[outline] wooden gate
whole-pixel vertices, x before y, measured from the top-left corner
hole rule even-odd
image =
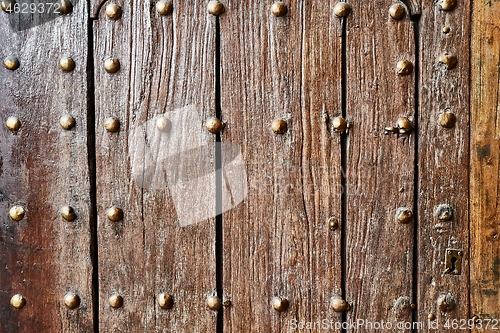
[[[499,124],[498,119],[499,3],[458,0],[385,0],[334,2],[320,0],[258,1],[254,0],[194,1],[59,0],[54,1],[3,0],[0,18],[0,55],[5,64],[0,70],[0,206],[0,332],[367,332],[492,331],[500,328],[500,249],[498,243]]]

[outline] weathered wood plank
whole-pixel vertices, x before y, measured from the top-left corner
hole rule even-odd
[[[500,4],[496,2],[473,2],[472,14],[471,85],[471,104],[470,133],[471,137],[470,152],[471,156],[470,207],[470,275],[470,314],[479,318],[500,320],[500,298],[498,294],[500,290],[500,249],[498,242],[499,208],[498,204],[499,182],[499,147],[498,143],[500,128],[498,116],[499,84],[498,59],[500,44],[499,24],[500,10]]]
[[[215,20],[206,13],[205,3],[176,3],[171,15],[161,17],[149,2],[116,2],[122,9],[121,19],[112,21],[105,14],[106,2],[94,26],[95,39],[96,89],[97,194],[99,235],[100,311],[100,330],[107,331],[207,332],[215,330],[216,314],[206,307],[206,296],[216,288],[214,243],[215,239],[215,206],[205,208],[202,220],[188,220],[185,213],[200,209],[193,199],[198,192],[214,198],[214,184],[203,183],[206,188],[195,188],[200,166],[215,171],[213,154],[215,137],[203,127],[204,118],[215,112],[214,88]],[[123,221],[113,222],[106,217],[106,210],[115,204],[124,211]],[[160,293],[173,295],[174,305],[171,310],[161,309],[156,302]],[[105,72],[104,63],[109,56],[120,60],[120,70],[113,74]],[[104,126],[105,119],[112,116],[120,120],[120,130],[115,133],[107,132]],[[113,310],[108,303],[108,298],[115,293],[121,294],[125,300],[121,308]],[[171,126],[164,132],[159,131],[156,123],[161,114],[170,119]],[[201,148],[196,156],[185,150]]]
[[[49,20],[44,15],[10,14],[0,11],[0,57],[2,61],[0,75],[0,212],[0,332],[93,332],[90,185],[87,143],[87,47],[88,16],[86,2],[75,3],[72,13]],[[63,299],[68,291],[80,297],[80,306],[73,310],[66,308]],[[9,304],[11,297],[18,292],[26,298],[26,306],[18,311]],[[25,216],[19,221],[13,221],[9,216],[9,209],[15,205],[24,206]],[[16,56],[21,64],[17,70],[9,71],[3,65],[3,59],[9,56]],[[71,57],[75,62],[75,70],[66,73],[58,66],[62,57]],[[69,113],[75,120],[76,125],[70,130],[62,129],[59,117]],[[76,218],[70,222],[61,217],[60,210],[67,204],[75,210]],[[11,116],[19,117],[21,128],[15,133],[7,129],[6,120]],[[35,18],[46,23],[33,24]]]
[[[469,315],[469,222],[468,213],[469,115],[469,92],[470,2],[459,0],[457,8],[451,11],[443,11],[435,1],[423,1],[423,10],[420,22],[419,122],[419,150],[418,163],[419,167],[418,190],[419,207],[418,250],[418,317],[420,321],[427,321],[428,315],[433,313],[442,330],[447,319],[468,319]],[[463,251],[462,270],[460,276],[446,273],[446,253],[448,249]],[[448,294],[452,296],[456,304],[455,309],[445,312],[438,309],[439,298]],[[451,206],[453,215],[451,220],[440,219],[436,211],[437,207],[444,204]],[[456,118],[456,124],[450,128],[440,126],[440,118],[443,113],[453,113]],[[439,59],[446,52],[458,58],[456,68],[448,69]]]
[[[390,18],[389,9],[393,2],[388,1],[350,1],[353,11],[347,19],[347,118],[354,124],[348,137],[347,160],[346,283],[346,301],[352,304],[352,311],[347,313],[347,319],[355,321],[359,319],[374,322],[389,322],[395,329],[397,322],[411,322],[414,222],[400,223],[396,217],[398,208],[406,207],[413,211],[414,199],[414,171],[415,133],[384,135],[385,127],[396,127],[399,117],[406,117],[413,121],[415,106],[415,75],[413,71],[406,75],[397,75],[397,63],[403,59],[415,63],[414,29],[407,13],[400,21]],[[364,332],[380,331],[370,326],[357,327]]]
[[[333,295],[341,293],[340,229],[333,231],[328,228],[328,219],[332,217],[341,220],[341,180],[340,135],[333,131],[330,119],[341,114],[341,22],[333,13],[333,7],[321,1],[287,1],[288,13],[280,18],[271,14],[272,1],[226,1],[226,14],[220,16],[221,36],[221,82],[222,118],[228,124],[222,136],[222,143],[235,145],[241,154],[248,187],[244,201],[223,215],[224,295],[233,305],[224,312],[224,329],[231,332],[288,332],[296,330],[299,323],[327,321],[341,322],[341,316],[330,309],[330,300]],[[274,297],[285,297],[290,303],[289,309],[281,314],[274,310],[271,303]],[[274,134],[271,128],[273,121],[279,119],[286,120],[288,129],[284,134]],[[231,156],[222,148],[223,167],[230,163]]]

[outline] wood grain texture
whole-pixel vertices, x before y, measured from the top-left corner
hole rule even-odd
[[[500,319],[500,298],[498,294],[500,289],[500,248],[498,244],[499,208],[498,204],[499,182],[499,130],[500,126],[498,116],[499,84],[498,57],[500,46],[499,22],[500,12],[500,5],[496,2],[473,2],[472,14],[471,85],[471,113],[470,126],[471,134],[470,152],[471,156],[470,195],[470,259],[470,302],[470,314],[481,318]]]
[[[0,13],[0,56],[2,63],[0,70],[0,197],[0,332],[93,332],[91,239],[90,192],[87,141],[87,47],[88,16],[86,3],[82,1],[74,7],[72,14],[58,17],[43,24],[26,29],[33,21],[30,15]],[[66,308],[62,298],[68,292],[76,293],[81,299],[80,307],[72,311]],[[9,209],[15,205],[23,205],[26,211],[25,218],[17,222],[9,219]],[[71,72],[63,72],[59,66],[59,61],[64,55],[74,58],[77,67]],[[65,114],[73,115],[77,125],[71,130],[64,130],[59,123],[59,118]],[[9,303],[12,296],[21,293],[27,300],[25,308],[16,311]],[[3,59],[11,55],[16,56],[20,61],[20,68],[9,72],[3,65]],[[17,133],[8,130],[5,123],[9,116],[17,116],[23,125]],[[60,209],[67,205],[73,207],[77,218],[70,223],[60,216]]]
[[[415,106],[415,73],[402,77],[395,72],[398,61],[406,59],[415,64],[415,46],[413,25],[408,16],[399,21],[390,18],[388,11],[393,1],[350,1],[353,11],[347,19],[347,118],[354,124],[348,138],[347,158],[346,285],[346,301],[352,304],[352,311],[347,313],[347,320],[363,319],[374,322],[390,322],[395,328],[398,321],[411,322],[414,222],[403,224],[397,221],[396,212],[399,207],[414,208],[414,171],[415,133],[384,135],[385,127],[396,126],[399,117],[407,117],[413,121]],[[368,326],[364,326],[363,332],[378,331]]]
[[[122,7],[122,17],[116,21],[108,20],[103,7],[94,26],[95,41],[96,91],[97,197],[99,244],[99,282],[100,330],[126,332],[203,332],[215,330],[216,313],[206,307],[206,296],[215,291],[215,222],[215,205],[206,208],[206,217],[199,223],[182,227],[184,212],[196,209],[196,203],[178,201],[193,198],[197,192],[215,198],[214,184],[205,184],[204,192],[183,180],[201,178],[198,160],[206,161],[204,172],[214,171],[214,149],[215,136],[204,129],[204,118],[215,113],[214,86],[215,20],[206,13],[204,2],[174,4],[174,11],[171,16],[161,17],[149,2],[115,2]],[[170,310],[162,310],[156,303],[156,295],[163,292],[173,295],[174,307]],[[112,223],[106,216],[106,210],[114,204],[124,210],[124,220]],[[120,120],[120,130],[116,133],[106,132],[103,121],[111,115]],[[113,74],[107,73],[103,66],[107,57],[119,58],[121,69]],[[108,298],[116,292],[124,297],[123,307],[115,310],[108,305]],[[156,121],[163,114],[172,121],[170,130],[164,133],[157,130]],[[189,148],[198,149],[195,155],[182,151]]]
[[[429,314],[433,313],[442,325],[446,319],[469,319],[469,313],[469,217],[468,203],[469,127],[469,83],[470,11],[469,2],[460,0],[456,9],[448,12],[442,11],[434,1],[424,1],[422,16],[420,20],[420,42],[419,141],[419,174],[418,191],[419,195],[418,276],[418,320],[425,320]],[[461,275],[445,274],[445,255],[448,248],[464,251]],[[449,294],[455,298],[456,308],[446,313],[439,311],[437,303],[439,296]],[[448,203],[453,209],[453,218],[450,222],[437,219],[435,212],[436,206]],[[439,115],[446,111],[456,114],[456,125],[452,128],[444,128],[439,125]],[[457,68],[447,70],[444,65],[439,63],[439,58],[445,51],[458,57]],[[450,27],[450,33],[443,33],[444,27]]]
[[[327,222],[331,216],[341,221],[341,198],[340,135],[334,132],[328,119],[341,114],[341,22],[333,13],[332,7],[320,1],[313,1],[305,5],[303,1],[287,1],[288,13],[283,17],[274,17],[271,13],[272,1],[227,1],[226,12],[220,19],[221,33],[221,76],[222,116],[228,125],[222,136],[222,142],[238,145],[243,159],[248,183],[248,194],[243,202],[223,215],[224,272],[223,281],[225,299],[231,299],[232,306],[224,310],[224,330],[231,332],[291,332],[297,323],[328,321],[341,322],[341,316],[330,309],[330,298],[341,291],[340,230],[330,231]],[[286,297],[290,304],[289,309],[281,314],[274,310],[271,302],[274,297]],[[275,119],[287,120],[288,130],[282,135],[273,133],[270,126]],[[223,151],[223,165],[228,164],[230,159]]]

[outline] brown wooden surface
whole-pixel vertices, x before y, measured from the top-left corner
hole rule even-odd
[[[442,328],[447,319],[469,319],[469,232],[468,212],[469,112],[469,81],[470,7],[467,1],[459,1],[456,9],[448,12],[442,11],[434,1],[423,1],[423,9],[420,23],[419,122],[419,151],[418,162],[419,166],[418,189],[419,196],[418,277],[418,317],[420,321],[426,321],[429,314],[434,314]],[[445,255],[448,248],[464,251],[461,275],[445,274]],[[446,313],[439,312],[437,302],[440,296],[450,293],[455,298],[456,308]],[[453,209],[453,219],[449,221],[439,221],[435,215],[435,207],[441,204],[450,204]],[[458,60],[456,68],[447,70],[443,64],[439,64],[438,59],[443,52],[448,52],[457,56]],[[444,128],[439,125],[439,115],[448,110],[456,115],[456,125],[452,128]],[[445,26],[451,29],[448,34],[442,32]]]
[[[33,21],[25,15],[0,13],[0,57],[2,61],[0,69],[0,209],[2,213],[0,220],[0,332],[93,332],[92,277],[92,266],[90,248],[91,231],[90,216],[90,185],[87,146],[87,46],[88,16],[86,3],[82,1],[74,7],[72,14],[59,17],[35,27],[23,30]],[[67,292],[74,292],[82,298],[80,308],[73,310],[67,309],[62,300]],[[70,56],[76,61],[76,68],[72,73],[63,72],[58,65],[62,56]],[[15,205],[23,205],[26,211],[25,218],[18,222],[9,219],[9,209]],[[3,67],[3,59],[10,55],[18,56],[20,63],[19,70],[9,71]],[[76,119],[76,126],[68,131],[59,126],[59,118],[65,114],[71,114]],[[7,129],[5,122],[9,116],[17,116],[22,121],[22,127],[16,134]],[[24,295],[27,301],[24,309],[16,310],[9,303],[12,296],[18,293]],[[74,208],[77,218],[71,222],[64,220],[58,211],[67,204]]]
[[[206,332],[215,330],[216,314],[206,307],[206,297],[215,290],[215,226],[213,218],[185,227],[180,226],[179,210],[176,212],[164,172],[171,161],[157,152],[182,147],[183,143],[190,140],[202,147],[205,160],[214,162],[213,153],[215,136],[205,131],[204,121],[207,116],[215,114],[214,86],[215,20],[207,14],[204,2],[176,4],[172,16],[160,17],[148,2],[117,2],[123,10],[122,18],[114,22],[106,17],[104,4],[94,25],[95,36],[94,51],[96,87],[97,200],[99,235],[99,284],[100,330],[127,332],[141,331],[184,332]],[[184,112],[198,111],[191,124],[181,124],[172,120],[172,137],[162,139],[155,127],[156,116],[189,106]],[[160,309],[156,303],[156,295],[161,292],[171,293],[174,298],[174,307],[170,310]],[[113,205],[122,207],[125,218],[120,222],[110,222],[106,216],[106,209]],[[103,65],[107,56],[120,59],[121,68],[115,75],[105,72]],[[103,121],[110,116],[117,117],[121,123],[119,133],[109,133],[104,128]],[[108,304],[108,299],[115,292],[124,296],[123,308],[113,309]],[[200,173],[188,162],[178,162],[187,176]],[[128,140],[136,130],[140,133],[144,132],[144,140]],[[144,183],[131,173],[142,169],[146,175]],[[185,125],[185,137],[175,137]],[[153,178],[148,178],[152,171],[158,171]],[[207,187],[206,196],[214,196]],[[215,216],[215,204],[212,209],[211,216]],[[180,152],[176,158],[183,159]]]
[[[224,312],[224,330],[230,332],[287,332],[295,330],[293,324],[325,320],[341,321],[341,315],[330,310],[330,297],[341,293],[340,230],[330,231],[327,222],[329,217],[341,218],[341,202],[340,135],[333,132],[331,123],[324,120],[341,114],[341,21],[333,15],[332,6],[324,6],[323,1],[313,1],[306,6],[300,1],[288,1],[288,15],[275,18],[271,13],[272,1],[228,1],[226,13],[221,17],[222,117],[228,124],[221,141],[239,145],[245,163],[248,180],[248,195],[243,203],[223,215],[224,249],[224,296],[232,301],[232,306]],[[280,314],[272,308],[271,301],[275,296],[286,297],[290,303],[288,311]],[[271,125],[274,119],[286,119],[289,131],[282,135],[273,134]],[[223,166],[228,157],[223,154]]]
[[[499,181],[499,130],[498,107],[499,85],[498,58],[500,43],[499,25],[500,5],[496,2],[474,2],[472,19],[471,84],[471,108],[470,119],[471,137],[470,152],[471,156],[470,201],[470,231],[471,235],[470,266],[470,285],[471,295],[470,315],[485,319],[500,319],[500,248],[498,243],[499,223],[498,191]]]
[[[352,13],[347,20],[347,117],[354,124],[348,140],[347,157],[347,190],[346,288],[346,300],[352,304],[352,311],[347,314],[347,320],[383,321],[392,323],[394,328],[398,322],[411,322],[414,222],[403,224],[396,219],[396,212],[399,207],[413,208],[414,194],[414,173],[415,133],[384,135],[384,127],[396,126],[399,117],[413,118],[415,109],[415,75],[397,76],[396,63],[405,59],[415,63],[415,46],[413,26],[408,16],[398,22],[390,18],[388,11],[393,1],[350,1]],[[364,332],[377,331],[367,326],[359,328]]]

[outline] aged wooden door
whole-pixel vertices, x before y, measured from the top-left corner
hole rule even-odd
[[[334,2],[319,0],[260,1],[254,0],[194,1],[60,0],[56,2],[3,0],[0,18],[0,55],[5,64],[0,70],[0,207],[0,332],[367,332],[492,331],[500,328],[498,213],[498,28],[498,3],[457,0],[386,0]]]

